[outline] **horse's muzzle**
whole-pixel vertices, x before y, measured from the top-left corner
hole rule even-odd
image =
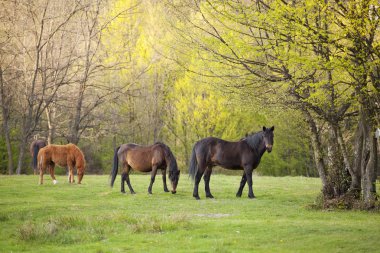
[[[272,145],[266,145],[266,149],[269,154],[272,150]]]
[[[171,194],[176,194],[176,191],[174,190],[170,191],[173,193]]]

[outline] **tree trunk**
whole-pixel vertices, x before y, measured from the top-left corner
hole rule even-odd
[[[53,143],[55,132],[55,127],[53,121],[55,111],[54,107],[52,110],[48,105],[45,110],[47,119],[48,127],[48,135],[47,139],[48,145],[51,145]]]
[[[358,125],[356,130],[354,148],[354,159],[352,169],[352,180],[350,188],[351,191],[355,191],[360,193],[361,189],[361,179],[362,174],[361,170],[363,143],[363,124],[362,120],[359,119]]]
[[[81,83],[79,89],[79,94],[77,98],[76,108],[75,113],[73,117],[71,126],[69,138],[68,140],[69,142],[77,145],[79,141],[80,137],[79,129],[80,131],[80,123],[81,119],[82,107],[84,97],[85,87],[85,83]]]
[[[23,161],[24,161],[25,151],[27,144],[27,138],[22,138],[22,140],[20,142],[19,151],[18,164],[16,172],[17,175],[20,175],[22,171]]]
[[[3,74],[2,68],[0,66],[0,105],[2,109],[3,123],[2,125],[7,148],[8,162],[8,171],[9,175],[12,175],[14,171],[13,159],[13,155],[11,145],[11,143],[9,125],[9,117],[10,119],[9,110],[10,112],[9,103],[9,98],[5,93]]]
[[[154,126],[153,135],[154,139],[154,143],[156,143],[158,140],[160,127],[159,122],[159,110],[158,105],[159,95],[159,89],[158,84],[159,86],[158,80],[158,76],[157,69],[155,74],[154,81],[154,120],[153,118]]]
[[[328,151],[327,149],[328,165],[327,167],[328,171],[328,175],[327,179],[328,181],[328,185],[326,189],[326,196],[333,198],[338,198],[346,194],[349,188],[348,181],[349,181],[348,172],[344,168],[343,164],[343,159],[340,148],[339,149],[338,139],[337,122],[332,122],[334,123],[329,122],[328,133]]]
[[[8,158],[8,171],[9,175],[12,175],[14,171],[13,156],[13,152],[12,152],[10,136],[8,123],[8,119],[3,119],[3,128],[6,142]],[[3,111],[3,115],[4,117],[4,113]]]
[[[316,123],[307,109],[302,109],[303,112],[309,125],[310,130],[311,134],[311,142],[313,151],[314,159],[319,175],[320,178],[322,182],[322,187],[324,190],[327,184],[326,169],[326,167],[323,158],[323,154],[318,131]]]
[[[372,207],[374,203],[376,196],[376,174],[377,152],[377,148],[376,141],[374,138],[373,130],[374,128],[371,120],[369,117],[368,110],[362,104],[360,112],[360,119],[362,127],[363,139],[361,157],[361,182],[363,199],[367,206],[368,207]]]

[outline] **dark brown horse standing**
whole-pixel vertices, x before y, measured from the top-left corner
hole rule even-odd
[[[274,126],[270,128],[263,127],[263,131],[249,135],[237,142],[228,142],[218,138],[210,137],[200,140],[194,145],[190,162],[189,170],[189,174],[195,182],[194,187],[193,195],[196,199],[200,199],[198,192],[198,186],[202,176],[204,174],[206,198],[214,198],[210,191],[209,185],[211,173],[214,166],[220,166],[227,169],[236,170],[244,170],[239,189],[235,196],[241,197],[243,189],[247,181],[249,189],[248,198],[255,198],[252,188],[252,172],[259,164],[261,158],[265,151],[271,152],[273,144],[274,134],[273,136]]]
[[[39,150],[47,145],[46,141],[41,139],[37,139],[32,142],[30,146],[30,153],[32,157],[32,165],[34,173],[35,176],[37,173],[37,157]]]
[[[74,183],[74,177],[73,170],[75,166],[77,170],[78,182],[79,185],[81,182],[84,174],[86,163],[85,158],[81,150],[75,145],[70,143],[66,145],[49,145],[41,149],[38,153],[38,166],[40,173],[40,179],[39,183],[43,185],[43,175],[47,167],[48,168],[54,184],[58,183],[54,175],[54,168],[56,164],[63,167],[68,166],[69,170],[69,183]]]
[[[150,184],[148,188],[148,193],[152,195],[152,188],[158,168],[161,169],[163,181],[164,191],[169,193],[166,183],[166,168],[169,167],[169,178],[172,184],[172,193],[175,194],[180,174],[175,157],[168,146],[162,143],[156,143],[153,145],[144,147],[136,144],[123,144],[115,149],[113,167],[112,172],[111,185],[112,187],[118,172],[118,164],[119,160],[122,162],[123,170],[121,177],[121,192],[125,194],[124,182],[126,182],[132,195],[135,193],[131,185],[129,177],[129,173],[131,169],[142,172],[151,172],[151,177]]]

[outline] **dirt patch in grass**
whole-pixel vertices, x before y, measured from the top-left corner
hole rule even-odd
[[[232,214],[226,214],[218,213],[208,214],[204,213],[202,214],[195,214],[194,216],[200,217],[215,218],[222,218],[232,216]]]

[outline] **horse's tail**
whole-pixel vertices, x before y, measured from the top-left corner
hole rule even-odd
[[[194,180],[198,169],[198,165],[195,149],[196,145],[194,145],[191,156],[190,160],[189,169],[189,175],[192,179],[193,180]]]
[[[33,150],[33,170],[35,171],[37,168],[37,159],[38,153],[40,148],[39,145],[35,144],[34,143]]]
[[[110,186],[113,187],[114,182],[116,178],[118,171],[118,152],[120,148],[120,146],[116,148],[114,152],[113,166],[111,174],[111,181]]]
[[[37,151],[36,162],[36,167],[38,171],[41,171],[44,158],[44,154],[46,153],[42,152],[39,155]]]

